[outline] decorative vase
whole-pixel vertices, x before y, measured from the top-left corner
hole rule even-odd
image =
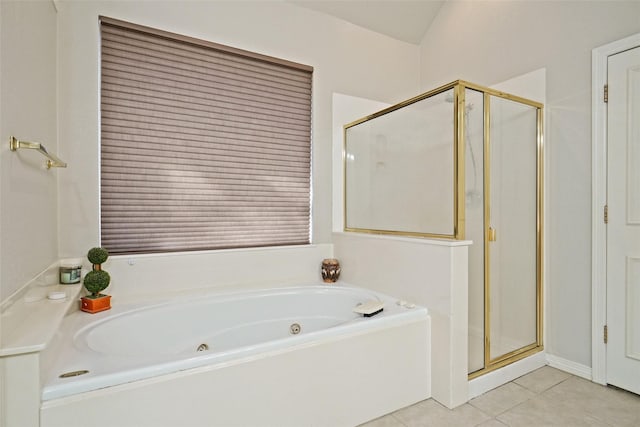
[[[324,259],[322,262],[321,272],[323,281],[327,283],[333,283],[337,281],[341,272],[341,268],[338,260],[333,258],[329,259]]]
[[[96,313],[107,310],[111,308],[110,302],[111,296],[101,294],[95,298],[88,296],[81,298],[81,310],[90,313]]]

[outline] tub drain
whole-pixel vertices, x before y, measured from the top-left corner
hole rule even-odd
[[[196,351],[201,352],[199,351],[204,351],[209,350],[209,346],[207,344],[203,343],[197,347]]]
[[[87,370],[76,370],[78,371],[73,371],[65,373],[59,375],[59,378],[68,378],[83,375],[89,373],[89,371]]]
[[[294,324],[290,325],[290,334],[291,334],[295,335],[300,333],[301,331],[301,326],[297,323],[292,323]]]

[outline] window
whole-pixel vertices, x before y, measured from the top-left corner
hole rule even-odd
[[[114,254],[162,252],[284,245],[307,244],[310,240],[311,112],[311,67],[107,18],[101,16],[101,244]]]

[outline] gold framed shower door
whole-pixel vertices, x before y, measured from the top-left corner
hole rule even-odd
[[[365,233],[395,235],[411,237],[464,240],[466,233],[466,217],[465,184],[466,180],[465,137],[467,130],[465,112],[467,107],[466,94],[469,89],[483,94],[484,182],[483,186],[484,214],[484,367],[469,373],[469,379],[474,378],[528,356],[543,349],[543,306],[543,220],[544,178],[543,104],[525,98],[461,80],[457,80],[444,85],[355,121],[344,126],[343,163],[343,210],[344,231]],[[373,227],[361,227],[350,224],[347,209],[347,200],[349,196],[347,188],[347,135],[349,129],[453,89],[453,134],[451,135],[453,147],[453,167],[451,179],[453,189],[451,227],[452,232],[446,233],[385,229]],[[536,321],[535,341],[507,353],[491,357],[491,315],[492,311],[491,290],[491,261],[490,238],[496,232],[491,225],[491,207],[490,203],[491,185],[491,163],[490,158],[491,136],[490,128],[491,118],[491,108],[490,101],[493,97],[535,108],[536,112],[536,226],[536,263],[535,267],[536,275],[535,283],[536,289],[535,307]]]

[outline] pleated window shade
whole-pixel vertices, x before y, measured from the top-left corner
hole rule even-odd
[[[311,67],[107,18],[101,16],[101,244],[113,254],[162,252],[306,244],[310,242],[311,110],[312,71]]]

